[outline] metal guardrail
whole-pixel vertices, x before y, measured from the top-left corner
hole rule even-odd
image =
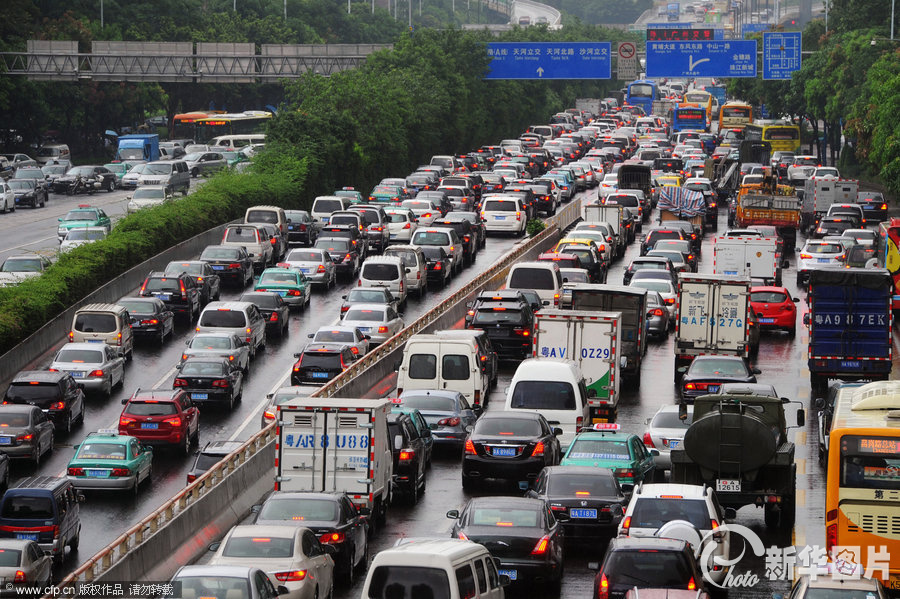
[[[72,587],[74,583],[93,581],[123,559],[126,554],[137,549],[143,542],[185,511],[242,465],[253,455],[275,441],[276,426],[272,423],[254,435],[232,453],[149,515],[123,533],[106,547],[98,552],[60,582],[57,587]],[[402,346],[411,336],[420,332],[453,305],[482,286],[500,271],[517,261],[520,256],[541,243],[550,236],[572,224],[581,216],[581,200],[575,200],[559,211],[556,215],[545,220],[546,229],[536,236],[513,248],[496,263],[408,326],[312,395],[318,397],[335,397],[349,381],[359,376],[375,362]]]

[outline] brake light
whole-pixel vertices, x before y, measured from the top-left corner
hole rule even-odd
[[[117,477],[126,477],[131,475],[130,469],[126,468],[114,468],[112,471],[112,476]]]
[[[664,315],[664,310],[660,308],[656,308],[648,312],[648,316],[658,316],[660,317]]]
[[[242,264],[238,263],[231,263],[227,266],[232,269],[236,268],[240,268]]]
[[[472,440],[466,440],[465,444],[464,449],[465,454],[472,455],[476,455],[476,451]]]
[[[609,583],[606,575],[601,573],[601,578],[598,587],[598,595],[597,599],[608,599],[609,595]]]
[[[623,521],[622,523],[622,527],[623,531],[627,533],[630,527],[631,521],[631,516],[627,516]]]
[[[187,299],[187,295],[185,286],[183,281],[180,281],[180,285],[181,293],[183,299]]]
[[[533,549],[530,555],[545,555],[549,547],[549,536],[545,535],[538,542]]]
[[[801,253],[800,256],[801,259],[812,259],[812,255],[811,254]]]
[[[399,461],[404,462],[413,460],[415,457],[415,451],[411,450],[401,450],[399,456]]]
[[[544,442],[538,441],[535,446],[532,453],[532,457],[535,457],[544,455],[545,447]]]
[[[84,469],[82,468],[71,467],[67,469],[67,475],[70,476],[84,476]]]
[[[438,426],[458,426],[461,422],[460,418],[456,417],[447,417],[449,418],[444,418],[438,421]]]
[[[119,422],[119,426],[122,427],[127,427],[127,426],[136,422],[136,419],[123,416],[121,416]]]
[[[26,441],[30,441],[34,438],[32,434],[22,434],[24,435],[19,435],[16,437],[16,441],[19,442]]]
[[[69,341],[72,342],[74,341],[74,331],[70,331],[69,336]]]
[[[177,417],[168,418],[163,420],[162,422],[170,425],[174,428],[181,428],[181,418]]]
[[[341,532],[334,532],[322,534],[319,538],[320,543],[332,544],[341,543],[345,541],[345,534]]]
[[[22,583],[26,582],[25,572],[21,570],[17,570],[15,573],[14,578],[14,582],[17,583]]]
[[[675,298],[665,298],[664,301],[667,305],[674,305],[675,303]]]
[[[715,530],[718,529],[719,525],[716,519],[711,519],[711,530]]]
[[[317,273],[323,273],[325,272],[325,268],[323,264],[319,264],[317,267]]]
[[[277,312],[273,312],[269,320],[271,322],[277,322],[279,319],[278,313]]]
[[[516,212],[516,219],[517,221],[521,221],[521,214],[520,212]]]
[[[403,230],[407,230],[411,229],[411,225],[408,221],[402,228]]]
[[[226,388],[230,385],[227,379],[219,379],[214,381],[213,380],[212,386],[216,388]]]
[[[386,326],[379,326],[377,332],[380,333],[387,333],[388,331],[388,327]]]
[[[654,448],[655,446],[652,440],[652,438],[649,432],[645,432],[643,436],[643,442],[646,447],[650,448]]]
[[[693,577],[689,580],[687,587],[687,590],[692,590],[690,591],[696,590],[696,585],[695,581]]]
[[[307,574],[307,570],[295,570],[293,571],[278,572],[274,574],[274,575],[278,581],[285,582],[296,582],[304,580]]]

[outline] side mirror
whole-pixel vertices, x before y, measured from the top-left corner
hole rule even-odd
[[[530,498],[536,499],[539,498],[539,497],[536,491],[532,489],[530,489],[525,493],[525,497]]]
[[[590,388],[587,390],[587,394],[589,398],[594,398],[598,397],[596,389]]]
[[[634,485],[629,483],[626,483],[621,485],[621,489],[625,495],[629,495],[633,493],[634,489]]]
[[[677,372],[682,375],[685,374],[688,368],[687,366],[682,366],[677,369]]]
[[[736,518],[737,516],[737,511],[734,507],[729,507],[724,509],[724,516],[726,520],[732,520]]]
[[[541,302],[543,306],[549,306],[550,304],[549,300],[545,300]]]
[[[314,337],[314,333],[311,333],[306,336],[311,339]],[[296,354],[295,357],[297,357]]]
[[[660,454],[659,450],[654,448],[649,448],[648,450],[649,454],[653,457],[658,457]]]
[[[399,371],[402,365],[402,358],[401,360],[397,360],[394,364],[393,370],[395,371]]]
[[[293,356],[295,358],[300,358],[302,354],[303,353],[294,353]]]
[[[217,549],[221,546],[221,542],[217,541],[208,545],[208,550],[213,552],[219,550]]]
[[[262,505],[260,504],[256,504],[251,507],[251,513],[256,514],[260,512]]]
[[[792,298],[792,302],[797,303],[800,301],[799,298]]]
[[[805,414],[805,410],[803,408],[799,408],[797,414],[797,424],[800,428],[801,427],[805,426],[806,422]]]
[[[404,444],[402,435],[396,435],[394,438],[394,449],[398,451],[402,449],[403,445]]]
[[[809,315],[807,312],[803,317],[803,324],[808,326],[810,323]],[[795,301],[797,301],[796,298]]]
[[[343,295],[342,294],[341,299],[345,300],[347,299],[347,295]]]
[[[499,574],[499,583],[501,587],[507,587],[511,584],[511,580],[508,574]]]
[[[144,446],[141,446],[143,452],[147,452],[151,453],[153,452],[153,448],[151,446],[147,445],[142,445]]]
[[[365,335],[363,336],[365,340],[371,340],[371,336],[369,335]]]
[[[679,403],[678,416],[681,421],[685,421],[686,420],[688,415],[687,412],[687,406],[684,402]]]
[[[121,404],[123,405],[126,405],[128,402],[129,398],[124,398],[121,400]]]
[[[552,430],[553,435],[556,436],[560,436],[563,434],[563,430],[559,427],[554,427]]]
[[[454,509],[455,510],[450,510],[446,513],[446,517],[450,519],[458,519],[460,514],[459,515],[459,511]]]

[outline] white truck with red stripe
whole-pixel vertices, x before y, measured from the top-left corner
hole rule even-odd
[[[719,275],[682,273],[679,277],[675,337],[675,381],[679,383],[682,373],[678,369],[688,366],[696,356],[713,354],[749,357],[749,338],[750,278]]]
[[[305,397],[301,399],[277,406],[276,480],[275,491],[316,492],[345,492],[358,507],[367,508],[379,526],[383,524],[392,495],[393,460],[386,415],[391,411],[391,402],[380,399],[361,399]]]
[[[715,237],[713,270],[714,274],[747,277],[761,280],[767,285],[781,286],[782,272],[777,238],[773,237],[737,236],[724,236]]]
[[[587,389],[591,423],[615,422],[619,397],[621,350],[622,312],[603,312],[549,309],[536,312],[534,316],[533,357],[567,360],[574,360],[579,366],[584,377],[584,383]]]

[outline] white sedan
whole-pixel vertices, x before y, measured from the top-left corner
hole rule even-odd
[[[354,304],[343,316],[341,324],[347,327],[356,327],[365,335],[370,336],[370,346],[375,346],[385,341],[402,330],[406,326],[394,307],[378,304]]]
[[[418,222],[415,214],[409,208],[389,208],[384,210],[388,218],[389,239],[391,243],[409,243],[418,226]]]

